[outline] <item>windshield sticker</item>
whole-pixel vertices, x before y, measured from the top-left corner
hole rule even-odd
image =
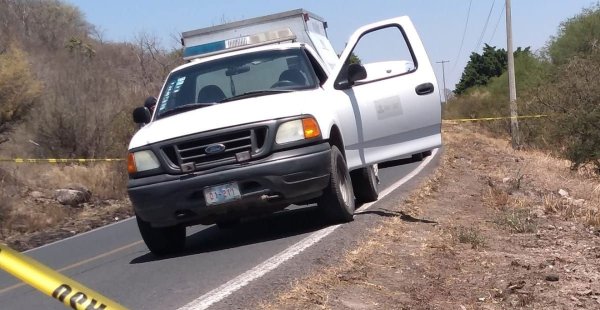
[[[185,76],[177,79],[173,93],[176,93],[180,91],[181,85],[183,85],[184,82],[186,78]]]
[[[163,96],[161,103],[159,107],[159,111],[161,111],[165,109],[168,101],[172,92],[174,87],[175,81],[174,81],[170,83],[166,90],[164,95]]]

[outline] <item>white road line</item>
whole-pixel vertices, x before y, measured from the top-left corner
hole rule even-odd
[[[262,263],[220,286],[201,296],[195,300],[177,310],[203,310],[220,301],[255,280],[261,277],[316,243],[336,230],[341,225],[339,224],[319,230]],[[407,182],[421,172],[428,163],[436,156],[438,149],[434,149],[431,156],[428,156],[421,164],[410,173],[389,187],[380,192],[379,198],[381,199],[389,194],[394,190]],[[371,207],[375,202],[362,205],[361,210],[365,210]]]

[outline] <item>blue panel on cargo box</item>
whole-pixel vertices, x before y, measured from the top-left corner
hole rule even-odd
[[[216,41],[218,42],[213,42],[205,44],[195,46],[187,47],[184,50],[183,56],[186,57],[191,57],[214,52],[220,51],[225,49],[225,41]]]

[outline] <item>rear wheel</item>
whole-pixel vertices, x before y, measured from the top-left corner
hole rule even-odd
[[[354,194],[351,180],[344,157],[340,151],[336,146],[332,146],[331,151],[330,176],[330,181],[322,196],[319,198],[318,205],[326,214],[330,219],[336,222],[348,222],[353,220],[355,208]]]
[[[415,154],[412,155],[413,160],[417,161],[421,161],[426,157],[430,156],[432,153],[432,151],[430,150]]]
[[[351,172],[352,183],[355,196],[358,202],[364,203],[376,201],[378,198],[378,191],[377,184],[379,183],[378,176],[378,170],[377,165],[372,165]]]
[[[150,251],[154,254],[160,256],[181,252],[184,249],[186,236],[186,227],[181,225],[169,227],[152,227],[149,223],[144,221],[138,216],[136,216],[138,226],[143,239]]]

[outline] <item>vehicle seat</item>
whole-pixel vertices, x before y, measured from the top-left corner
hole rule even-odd
[[[302,86],[306,85],[306,79],[302,73],[299,70],[295,69],[287,69],[280,74],[279,81],[286,80]]]
[[[207,85],[200,89],[198,93],[198,97],[197,102],[200,103],[207,103],[218,102],[226,98],[226,97],[224,93],[218,86],[214,85]]]

